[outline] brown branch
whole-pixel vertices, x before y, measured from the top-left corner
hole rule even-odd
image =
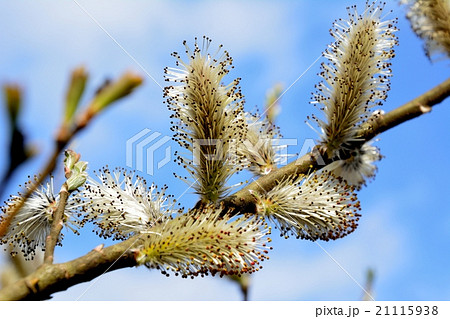
[[[224,200],[225,207],[229,210],[237,212],[239,211],[252,212],[256,209],[254,196],[252,196],[251,191],[267,192],[275,186],[277,182],[291,176],[297,176],[301,174],[307,174],[310,170],[318,169],[331,162],[324,152],[322,152],[316,147],[312,152],[307,154],[285,166],[271,173],[256,180]],[[431,111],[432,106],[438,104],[450,95],[450,78],[437,86],[407,103],[383,115],[373,123],[366,125],[360,130],[361,142],[369,141],[377,135],[400,124]]]
[[[58,264],[44,264],[33,273],[6,287],[0,290],[0,300],[41,300],[50,298],[51,294],[56,292],[65,290],[70,287],[80,283],[89,281],[105,273],[118,269],[136,266],[136,261],[132,249],[143,243],[139,235],[127,240],[106,248],[99,247],[93,250],[86,255],[69,262]]]
[[[64,290],[79,283],[88,281],[107,272],[117,269],[136,266],[135,256],[131,249],[141,245],[143,241],[138,235],[127,240],[106,248],[95,249],[86,255],[72,261],[61,264],[45,264],[32,274],[0,290],[0,300],[46,299],[53,293]],[[261,178],[224,200],[226,207],[248,211],[255,208],[254,199],[249,190],[269,190],[280,180],[293,175],[306,174],[311,170],[321,167],[330,160],[322,156],[323,162],[319,161],[320,152],[316,149],[291,163]],[[368,141],[378,134],[429,111],[431,107],[439,103],[450,95],[450,78],[441,84],[422,95],[400,107],[386,114],[374,125],[362,129],[360,134],[364,140]]]
[[[56,244],[57,244],[61,231],[63,227],[63,222],[64,212],[69,194],[66,183],[64,183],[60,191],[60,199],[56,209],[53,215],[53,219],[50,234],[47,236],[46,241],[44,259],[44,263],[48,264],[52,264],[54,257],[53,257]]]
[[[382,116],[376,122],[372,128],[366,126],[361,134],[367,142],[377,135],[387,130],[407,121],[415,118],[431,111],[432,107],[446,99],[450,94],[450,78],[416,98]]]

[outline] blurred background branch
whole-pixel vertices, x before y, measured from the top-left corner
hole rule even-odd
[[[6,156],[9,160],[7,167],[0,181],[0,198],[2,198],[9,180],[17,168],[22,164],[34,156],[35,151],[26,141],[26,137],[19,123],[20,114],[22,110],[23,98],[23,93],[21,87],[15,84],[6,84],[3,86],[4,104],[5,108],[8,114],[9,126],[9,156]]]
[[[374,299],[374,292],[373,287],[375,276],[375,271],[371,268],[369,268],[366,273],[366,280],[362,301],[373,301]]]
[[[66,96],[65,115],[56,136],[54,150],[39,174],[37,178],[22,196],[21,200],[15,204],[13,208],[3,215],[0,221],[0,238],[4,236],[12,220],[17,212],[22,208],[24,203],[31,195],[55,169],[60,154],[76,134],[87,126],[91,121],[95,117],[108,106],[131,93],[135,88],[142,84],[143,78],[133,73],[129,72],[124,73],[118,80],[108,84],[96,93],[87,107],[76,119],[76,110],[84,90],[88,75],[83,68],[77,68],[72,73],[68,87]],[[8,110],[10,110],[10,115],[11,121],[16,120],[20,104],[20,94],[17,89],[13,90],[10,89],[8,94]],[[11,146],[23,155],[23,142],[17,146]],[[25,156],[21,156],[23,162]]]

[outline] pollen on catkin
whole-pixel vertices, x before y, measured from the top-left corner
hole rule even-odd
[[[37,248],[45,249],[45,241],[50,232],[53,219],[53,214],[57,208],[60,196],[54,192],[53,177],[45,185],[42,185],[27,199],[22,207],[16,214],[12,220],[7,232],[0,240],[0,244],[9,245],[10,251],[14,255],[20,251],[26,259],[33,259],[36,252]],[[79,210],[81,200],[79,192],[74,192],[69,197],[66,204],[63,216],[63,224],[65,228],[70,230],[74,233],[79,235],[78,230],[82,225]],[[5,216],[14,209],[15,205],[22,199],[22,194],[20,194],[11,197],[2,208],[2,216],[0,216],[0,224]],[[35,177],[34,181],[25,182],[25,188],[30,189],[31,185],[37,180]],[[64,235],[61,233],[57,244],[61,244]]]
[[[367,181],[374,177],[378,167],[373,162],[378,161],[382,158],[378,148],[372,145],[368,141],[359,148],[356,148],[350,152],[350,157],[344,160],[337,160],[326,166],[325,168],[337,176],[344,178],[349,184],[355,186],[355,188],[359,190]]]
[[[317,91],[313,95],[313,104],[317,105],[324,115],[324,120],[314,115],[312,117],[317,123],[321,130],[320,145],[326,152],[329,158],[339,159],[343,153],[361,152],[361,138],[359,134],[361,127],[370,117],[374,107],[380,106],[385,100],[390,89],[389,79],[392,75],[390,59],[395,56],[393,48],[398,42],[394,32],[398,30],[395,26],[397,20],[383,20],[384,3],[368,3],[363,13],[359,14],[354,6],[348,8],[348,20],[339,19],[334,23],[334,27],[330,32],[335,40],[324,53],[324,57],[328,59],[328,63],[323,63],[320,75],[323,79],[316,87]],[[351,167],[360,167],[355,165]]]
[[[145,180],[141,177],[124,169],[118,168],[112,171],[106,167],[96,173],[99,180],[88,178],[82,193],[84,200],[82,208],[84,215],[83,223],[92,222],[96,227],[94,231],[101,237],[122,240],[136,234],[151,232],[155,225],[165,222],[173,212],[174,203],[170,195],[165,196],[166,186],[159,190],[154,184],[148,186]]]
[[[286,151],[288,145],[280,145],[277,143],[282,136],[280,133],[279,128],[270,122],[266,116],[262,116],[257,113],[252,114],[247,112],[245,114],[245,119],[248,129],[246,138],[243,143],[239,143],[237,150],[238,154],[242,159],[242,163],[247,166],[252,173],[257,176],[267,175],[272,171],[277,168],[277,165],[287,160],[288,155]]]
[[[222,46],[213,54],[208,53],[211,39],[204,37],[201,49],[196,39],[193,50],[184,42],[186,48],[187,62],[176,52],[172,54],[177,60],[177,68],[165,68],[166,80],[175,84],[165,88],[164,95],[169,108],[174,113],[170,116],[175,119],[171,128],[174,133],[174,139],[182,147],[188,151],[187,155],[176,153],[176,162],[186,169],[196,183],[192,186],[205,202],[216,202],[230,190],[226,183],[231,176],[245,167],[236,155],[236,148],[245,138],[247,130],[243,117],[243,96],[239,87],[239,78],[226,85],[221,83],[232,67],[232,59],[227,51],[221,51]]]
[[[342,179],[325,170],[321,170],[306,177],[288,178],[280,182],[272,189],[266,193],[253,192],[257,203],[257,213],[276,225],[282,236],[288,237],[292,235],[298,238],[313,240],[321,239],[326,241],[341,238],[355,230],[360,216],[357,212],[361,208],[353,188]]]
[[[181,214],[163,224],[157,225],[154,229],[155,233],[146,235],[145,244],[136,251],[136,259],[139,264],[144,264],[148,267],[158,269],[167,276],[172,272],[185,278],[208,275],[238,275],[246,273],[253,273],[262,268],[260,262],[268,258],[267,253],[272,248],[266,245],[271,241],[267,236],[271,230],[258,218],[245,216],[231,219],[223,216],[223,209],[206,205],[200,211]]]

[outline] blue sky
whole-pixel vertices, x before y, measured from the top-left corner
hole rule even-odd
[[[378,165],[379,170],[375,180],[359,192],[363,216],[357,231],[335,242],[318,243],[348,272],[343,271],[316,243],[293,239],[282,239],[274,232],[273,250],[263,269],[253,277],[250,298],[254,300],[359,300],[363,292],[348,274],[363,286],[365,271],[370,267],[376,271],[375,298],[381,300],[450,300],[450,283],[448,247],[450,243],[450,215],[444,201],[448,198],[450,173],[446,165],[450,147],[448,137],[449,99],[428,114],[382,134],[376,143],[385,157]],[[84,65],[90,73],[89,88],[85,97],[85,102],[105,78],[118,76],[126,70],[133,70],[145,76],[145,83],[129,98],[110,108],[76,139],[71,146],[88,162],[91,171],[105,165],[125,167],[125,147],[127,139],[146,128],[169,136],[169,112],[164,105],[160,87],[73,1],[0,1],[0,83],[11,81],[20,83],[25,89],[25,104],[21,122],[31,141],[40,151],[39,156],[16,172],[9,189],[11,193],[43,164],[51,149],[50,145],[62,114],[62,104],[69,71],[79,65]],[[232,55],[235,68],[226,80],[240,77],[247,110],[262,107],[267,89],[279,82],[289,88],[332,41],[328,31],[334,19],[346,17],[346,7],[356,3],[361,10],[365,1],[257,1],[195,2],[167,1],[80,1],[79,3],[163,87],[163,68],[175,64],[170,55],[172,51],[183,51],[182,41],[206,35],[213,39],[212,50],[221,43]],[[230,282],[216,278],[189,280],[172,277],[168,279],[157,272],[143,268],[122,270],[107,274],[94,283],[81,284],[54,296],[56,300],[75,300],[83,294],[81,300],[240,300],[238,288]],[[412,32],[401,8],[393,1],[387,7],[395,11],[387,17],[399,19],[399,43],[393,63],[392,89],[383,109],[389,111],[426,91],[446,79],[449,74],[449,61],[430,62],[424,55],[421,42]],[[278,122],[285,138],[299,138],[299,145],[290,147],[290,153],[299,152],[303,141],[318,136],[303,121],[316,110],[308,102],[317,82],[320,60],[286,92],[281,101],[282,110]],[[57,248],[56,258],[59,263],[78,257],[104,241],[85,229],[79,237],[67,234],[62,248]],[[174,163],[161,168],[152,176],[140,174],[159,185],[168,184],[170,192],[178,198],[185,190],[187,185],[171,176],[173,171],[182,172]],[[7,121],[5,111],[0,111],[0,150],[6,150]],[[196,196],[188,192],[180,200],[186,207],[196,202]],[[4,169],[6,160],[1,157],[0,169]]]

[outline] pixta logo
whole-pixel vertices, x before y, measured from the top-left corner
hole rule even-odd
[[[156,170],[161,168],[171,161],[172,157],[172,149],[168,142],[171,140],[171,137],[146,128],[129,138],[126,143],[126,166],[153,176]],[[232,143],[225,154],[221,151],[223,146],[222,141],[217,139],[213,140],[205,140],[199,139],[194,142],[192,150],[192,163],[199,166],[199,160],[203,157],[210,161],[227,159],[232,162],[239,158],[237,150],[239,146]],[[305,139],[301,145],[301,149],[299,153],[295,154],[288,154],[288,146],[299,146],[298,139],[284,139],[272,139],[271,143],[277,154],[277,166],[283,166],[288,163],[288,159],[298,155],[299,159],[314,148],[315,143],[313,139]]]
[[[170,162],[172,153],[171,146],[167,144],[171,139],[171,137],[163,135],[158,132],[152,132],[149,128],[144,129],[127,140],[126,145],[126,165],[139,171],[144,172],[152,176],[154,175],[155,169],[159,169]]]

